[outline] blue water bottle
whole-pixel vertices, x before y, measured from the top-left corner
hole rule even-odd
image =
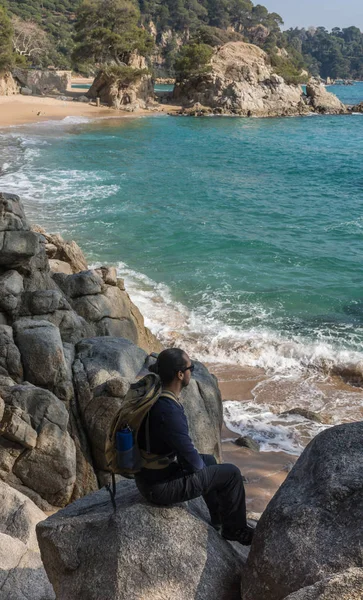
[[[126,427],[116,433],[116,448],[118,452],[124,452],[129,450],[134,446],[133,434],[130,428]]]

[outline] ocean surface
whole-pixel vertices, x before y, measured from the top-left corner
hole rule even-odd
[[[0,190],[18,193],[23,199],[30,220],[79,243],[91,264],[116,264],[130,294],[143,313],[147,325],[166,344],[182,345],[193,357],[219,367],[262,370],[264,375],[253,392],[253,401],[226,404],[226,420],[235,432],[248,433],[260,441],[263,450],[284,450],[297,455],[309,439],[327,425],[319,425],[305,418],[278,417],[280,411],[299,406],[328,415],[332,423],[361,418],[363,405],[361,385],[363,377],[363,114],[344,116],[317,116],[275,119],[146,117],[96,121],[74,118],[0,130]],[[363,82],[350,87],[336,86],[329,88],[349,104],[363,100]],[[268,384],[270,393],[258,394]]]

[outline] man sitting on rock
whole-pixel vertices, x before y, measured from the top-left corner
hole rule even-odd
[[[143,468],[136,476],[136,483],[141,494],[150,502],[165,506],[203,496],[210,512],[212,524],[217,530],[221,528],[222,536],[228,540],[233,540],[245,545],[251,545],[254,529],[247,525],[244,486],[242,476],[238,468],[231,464],[217,464],[214,456],[199,454],[190,439],[187,420],[179,398],[182,389],[189,385],[194,366],[186,353],[178,348],[163,350],[159,355],[155,364],[150,367],[151,371],[158,373],[164,390],[145,418],[139,431],[138,442],[140,449],[160,455],[171,455],[171,460],[164,468],[156,469]]]

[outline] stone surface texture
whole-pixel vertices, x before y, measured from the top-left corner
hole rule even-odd
[[[324,579],[311,586],[306,587],[288,596],[283,600],[362,600],[363,596],[363,568],[352,568],[343,572]]]
[[[204,504],[201,499],[167,508],[156,507],[146,503],[139,494],[133,482],[121,481],[117,486],[116,511],[114,511],[107,490],[101,490],[74,503],[41,523],[37,527],[37,535],[45,568],[59,600],[69,600],[73,598],[86,598],[90,600],[183,600],[190,598],[197,600],[240,600],[240,567],[244,558],[209,525]]]
[[[45,519],[46,515],[28,498],[0,480],[0,594],[1,600],[55,600],[55,594],[49,581],[43,566],[35,533],[36,524]]]
[[[335,96],[326,92],[323,96],[321,91],[316,89],[315,84],[308,87],[307,95],[312,94],[311,101],[304,96],[300,85],[289,84],[280,76],[276,74],[266,53],[260,47],[242,42],[230,42],[216,48],[210,63],[211,69],[208,73],[177,83],[174,89],[174,99],[187,107],[194,107],[196,114],[205,107],[216,114],[233,114],[243,116],[271,117],[280,116],[305,115],[313,111],[331,113],[346,112],[345,108]]]
[[[311,441],[268,506],[258,524],[254,540],[243,577],[242,600],[281,600],[293,592],[316,583],[325,577],[362,565],[363,513],[363,422],[335,426],[321,433]]]

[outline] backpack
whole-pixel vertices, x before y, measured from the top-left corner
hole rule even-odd
[[[177,401],[173,394],[167,392],[163,392],[160,379],[157,374],[150,373],[131,385],[122,403],[121,407],[112,421],[106,438],[105,453],[107,469],[112,474],[112,491],[110,485],[106,486],[111,495],[112,502],[115,508],[115,473],[132,479],[142,468],[155,469],[164,469],[174,460],[174,454],[158,455],[150,452],[149,426],[148,419],[150,410],[161,395]],[[145,434],[146,438],[146,452],[138,447],[138,436],[140,428],[145,418],[147,418]]]

